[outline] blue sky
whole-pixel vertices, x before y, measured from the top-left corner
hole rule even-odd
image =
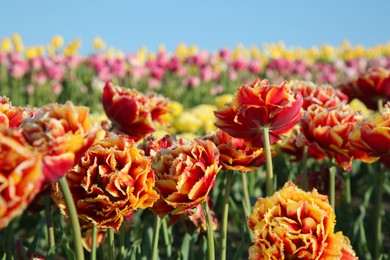
[[[59,1],[37,0],[33,1],[7,0],[0,4],[0,39],[13,33],[20,33],[26,46],[47,44],[54,35],[61,34],[67,43],[78,37],[82,42],[81,53],[88,53],[92,51],[92,39],[96,36],[100,37],[110,46],[129,52],[133,52],[144,46],[154,51],[161,42],[170,50],[174,50],[179,43],[194,44],[203,49],[214,51],[224,47],[234,48],[239,42],[247,47],[254,45],[260,46],[264,43],[276,43],[282,41],[289,47],[300,46],[305,48],[325,43],[337,46],[346,38],[353,44],[362,44],[367,47],[390,42],[390,1],[386,0],[371,1],[361,0],[350,1],[344,0],[310,1],[306,0],[254,1],[234,1],[230,0],[222,1],[179,1],[175,0],[145,1],[118,0],[106,1]]]

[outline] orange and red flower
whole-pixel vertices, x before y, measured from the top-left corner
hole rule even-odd
[[[296,123],[300,120],[302,113],[301,107],[303,102],[300,92],[294,92],[289,88],[285,82],[278,86],[270,85],[268,80],[263,80],[257,79],[249,85],[243,85],[239,87],[232,102],[227,104],[227,107],[214,113],[217,118],[216,126],[230,135],[236,138],[240,138],[244,139],[254,147],[263,147],[262,135],[261,132],[264,127],[269,127],[270,131],[270,140],[271,144],[275,143],[280,139],[282,135],[289,133]]]
[[[301,130],[306,139],[306,145],[317,153],[328,157],[330,161],[335,160],[342,170],[346,171],[350,171],[352,166],[352,159],[358,159],[368,163],[374,161],[378,158],[374,158],[361,151],[352,149],[349,140],[349,134],[356,128],[356,123],[362,120],[364,118],[359,113],[353,110],[347,105],[342,106],[337,109],[330,110],[314,104],[308,107],[301,121]]]
[[[205,140],[210,140],[216,145],[218,149],[220,154],[219,161],[222,166],[222,170],[236,170],[242,172],[249,172],[256,169],[265,163],[265,154],[263,148],[253,148],[248,146],[243,139],[237,138],[232,137],[223,131],[218,128],[215,132],[207,136],[201,138]],[[273,152],[273,156],[277,154]]]
[[[13,218],[22,213],[40,190],[44,177],[42,171],[42,156],[33,150],[24,139],[19,130],[17,130],[0,126],[0,229],[6,226]]]
[[[139,208],[146,208],[151,207],[158,197],[157,193],[154,189],[155,181],[150,159],[142,155],[133,141],[120,136],[113,135],[96,143],[86,152],[77,165],[70,170],[66,175],[80,221],[80,225],[84,228],[90,228],[94,223],[98,229],[112,228],[118,231],[124,219],[131,215]],[[53,197],[56,202],[64,214],[66,214],[66,206],[59,185],[55,183],[53,190]]]
[[[153,205],[152,210],[161,217],[169,213],[174,214],[183,214],[187,211],[195,208],[201,203],[205,201],[210,191],[214,186],[217,174],[220,169],[219,162],[219,152],[214,143],[208,140],[202,140],[196,139],[192,142],[183,140],[180,145],[174,145],[166,149],[159,150],[153,160],[152,166],[154,170],[156,179],[156,189],[160,196],[159,200]]]
[[[363,151],[375,157],[379,157],[381,162],[383,162],[386,166],[390,167],[390,103],[387,103],[384,110],[380,113],[375,114],[368,117],[364,120],[358,124],[354,132],[350,136],[350,140],[352,149],[359,151]]]
[[[43,172],[48,182],[53,183],[65,174],[76,162],[87,149],[91,146],[95,139],[96,131],[93,129],[88,117],[89,107],[84,107],[74,106],[69,100],[65,105],[53,104],[47,104],[40,109],[35,117],[26,119],[21,126],[23,134],[28,143],[36,150],[44,155],[43,160]]]
[[[158,121],[162,122],[162,115],[168,112],[167,106],[168,100],[157,94],[144,95],[134,89],[128,89],[112,85],[111,82],[107,82],[104,88],[102,100],[103,107],[108,117],[113,123],[116,129],[128,135],[136,141],[145,136],[155,131],[153,121]]]
[[[357,259],[348,239],[340,232],[334,233],[335,223],[335,214],[331,206],[329,205],[327,197],[318,193],[315,189],[311,192],[305,192],[297,187],[289,181],[280,191],[276,192],[273,196],[265,198],[260,198],[256,203],[252,213],[248,219],[248,225],[254,236],[254,243],[249,249],[249,259],[353,259]]]
[[[378,101],[381,100],[383,104],[390,100],[390,71],[381,67],[375,67],[358,76],[356,79],[350,82],[343,84],[339,87],[351,100],[355,98],[360,100],[370,109],[374,110],[378,110]]]
[[[28,118],[33,117],[36,112],[37,111],[33,108],[27,107],[18,107],[12,106],[12,104],[10,100],[6,97],[0,97],[0,125],[4,125],[10,127],[15,127],[15,128],[19,127],[22,123],[24,119]]]
[[[340,90],[336,89],[330,85],[317,85],[312,82],[306,81],[292,81],[289,83],[293,89],[300,92],[303,98],[303,103],[302,107],[305,111],[311,104],[316,104],[328,109],[332,109],[338,107],[343,103],[347,103],[349,99],[348,96],[341,92]]]

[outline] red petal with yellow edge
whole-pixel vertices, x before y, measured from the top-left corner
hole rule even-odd
[[[378,127],[371,129],[372,128],[365,125],[361,125],[361,139],[368,144],[374,153],[375,154],[382,154],[389,153],[390,147],[390,128],[388,127]]]

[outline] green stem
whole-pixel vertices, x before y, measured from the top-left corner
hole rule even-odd
[[[120,229],[120,235],[119,239],[120,247],[120,252],[119,259],[124,259],[125,249],[125,225],[123,222]]]
[[[93,224],[92,229],[92,237],[91,254],[90,259],[92,260],[96,260],[96,243],[97,229],[95,224]]]
[[[206,200],[204,203],[203,201],[203,208],[206,214],[206,223],[207,231],[208,249],[208,259],[210,260],[214,260],[215,258],[214,239],[214,235],[212,221],[210,211]]]
[[[335,180],[337,169],[335,165],[332,165],[329,170],[330,174],[329,175],[329,198],[330,204],[334,210],[335,206]]]
[[[52,216],[51,211],[51,199],[50,195],[46,195],[45,198],[45,211],[47,227],[47,231],[49,243],[49,249],[55,247],[55,241],[54,228]]]
[[[250,198],[248,189],[247,174],[248,173],[241,173],[242,178],[242,182],[244,197],[245,212],[246,216],[249,216],[251,208]]]
[[[307,191],[309,190],[308,185],[308,179],[307,166],[308,150],[307,146],[304,146],[303,154],[302,155],[302,159],[301,172],[303,179],[303,190]]]
[[[346,172],[345,175],[345,200],[348,206],[349,205],[351,204],[351,186],[350,173]]]
[[[158,247],[159,233],[161,224],[161,220],[159,216],[156,214],[155,213],[154,225],[153,229],[154,233],[153,236],[152,253],[152,260],[157,260],[158,256]]]
[[[172,248],[170,239],[169,235],[167,221],[169,220],[166,218],[165,217],[162,221],[162,227],[163,233],[167,255],[168,258],[171,258],[172,254]]]
[[[71,222],[71,226],[73,231],[73,235],[75,251],[76,259],[78,260],[82,260],[84,259],[84,255],[82,243],[81,233],[76,208],[73,199],[72,195],[69,188],[68,183],[65,176],[58,180],[58,182],[61,188],[66,204],[68,211],[69,217]]]
[[[274,194],[274,184],[272,159],[271,148],[269,134],[269,128],[267,127],[263,127],[262,131],[263,135],[263,141],[266,158],[266,196],[270,196]]]
[[[378,173],[377,178],[377,195],[375,209],[375,237],[376,241],[375,242],[374,255],[374,259],[380,259],[381,252],[382,230],[382,213],[383,193],[384,189],[383,185],[385,177],[385,173],[382,168]]]
[[[114,246],[114,230],[111,228],[109,228],[108,231],[108,258],[109,260],[113,260],[115,259],[114,255],[115,257]]]
[[[225,192],[223,202],[223,210],[222,221],[221,226],[222,224],[221,237],[221,251],[220,258],[221,260],[225,260],[226,259],[227,239],[227,225],[228,219],[229,203],[229,199],[232,186],[233,175],[233,171],[227,171],[226,174],[226,179]]]

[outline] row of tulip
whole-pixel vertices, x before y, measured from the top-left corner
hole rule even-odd
[[[388,210],[385,198],[389,197],[390,103],[390,70],[376,66],[337,88],[307,81],[290,80],[274,86],[267,80],[257,79],[236,88],[234,95],[219,96],[230,100],[225,106],[205,104],[180,111],[182,105],[156,93],[143,93],[135,89],[116,86],[108,81],[100,93],[105,116],[90,120],[89,107],[75,106],[70,100],[63,104],[47,104],[40,107],[14,106],[6,96],[0,99],[0,229],[1,255],[32,258],[36,252],[51,258],[62,256],[83,259],[86,253],[93,259],[98,257],[139,259],[143,257],[158,258],[188,258],[195,253],[212,260],[217,255],[222,259],[248,257],[252,259],[355,259],[359,256],[365,259],[389,258]],[[175,137],[174,134],[197,134],[191,137]],[[42,239],[42,232],[47,233],[47,239]],[[186,121],[191,114],[195,116],[193,120]]]
[[[0,52],[0,92],[11,98],[15,104],[40,106],[52,102],[64,103],[69,98],[78,104],[101,110],[99,103],[100,94],[105,82],[109,80],[116,84],[137,89],[142,92],[153,91],[180,102],[189,107],[203,103],[212,103],[214,97],[220,94],[233,93],[237,85],[243,82],[249,83],[255,77],[267,78],[272,82],[279,82],[292,79],[312,81],[318,84],[338,84],[352,80],[359,74],[373,67],[390,68],[390,46],[380,45],[374,48],[352,47],[348,45],[338,48],[326,45],[321,48],[304,50],[300,49],[287,50],[283,45],[277,47],[272,46],[261,49],[239,47],[233,50],[224,48],[216,52],[199,51],[194,47],[179,46],[175,52],[171,53],[162,48],[156,53],[150,53],[145,48],[133,53],[125,54],[121,52],[98,52],[83,57],[73,52],[55,52],[48,55],[38,52],[32,56],[27,49],[25,54],[9,47]],[[53,39],[53,44],[58,50],[58,40]],[[75,42],[70,45],[78,46]]]

